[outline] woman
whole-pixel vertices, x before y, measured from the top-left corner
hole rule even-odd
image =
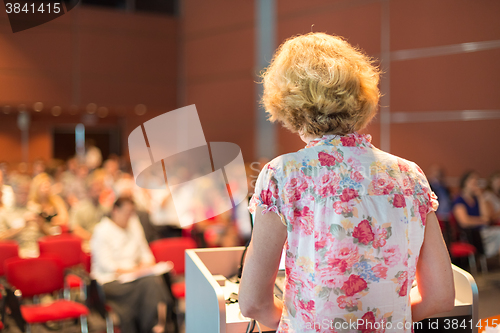
[[[462,177],[460,181],[460,187],[461,191],[459,196],[453,201],[453,214],[461,228],[464,230],[470,242],[477,247],[480,253],[484,253],[487,257],[491,257],[500,254],[500,226],[490,226],[491,211],[478,183],[479,175],[474,171],[468,171]]]
[[[60,233],[57,229],[68,229],[68,213],[66,205],[61,197],[52,193],[50,177],[45,173],[41,173],[33,178],[31,185],[29,196],[29,200],[27,205],[28,209],[38,215],[38,219],[44,221],[49,229],[51,234]]]
[[[435,214],[437,202],[422,171],[416,164],[381,151],[370,143],[371,136],[358,134],[375,115],[379,97],[378,84],[379,73],[367,57],[340,38],[321,33],[311,33],[290,39],[282,44],[265,74],[263,102],[272,122],[279,121],[292,132],[296,132],[307,145],[297,152],[280,156],[266,164],[259,175],[249,209],[255,218],[252,240],[249,246],[241,280],[239,299],[242,314],[280,332],[346,331],[344,326],[354,323],[355,329],[368,332],[371,326],[388,322],[399,332],[410,332],[411,323],[453,308],[454,292],[451,265]],[[273,289],[283,245],[286,249],[286,277],[283,303],[273,297]],[[421,295],[409,299],[412,282],[416,276]]]

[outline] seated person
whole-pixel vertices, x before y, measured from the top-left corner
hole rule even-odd
[[[110,207],[102,204],[101,199],[104,188],[104,178],[102,173],[97,170],[88,178],[87,186],[88,198],[78,202],[70,211],[70,221],[72,232],[83,240],[82,247],[85,252],[90,252],[89,243],[94,229],[97,224],[110,209]]]
[[[488,257],[492,257],[500,253],[500,226],[490,225],[489,210],[483,194],[478,184],[478,174],[473,171],[469,171],[462,176],[460,183],[461,194],[453,201],[453,213],[460,227],[463,228],[469,239],[470,243],[478,248],[479,253],[483,253]],[[479,243],[476,239],[476,235],[479,235]]]
[[[30,184],[26,179],[15,183],[14,187],[15,199],[15,206],[11,209],[6,209],[2,207],[0,210],[0,240],[7,239],[12,239],[18,242],[19,248],[19,253],[20,257],[36,257],[39,255],[38,240],[41,237],[50,233],[51,225],[40,218],[34,213],[28,210],[26,206]],[[0,197],[2,195],[0,191]]]
[[[40,173],[32,179],[31,186],[27,206],[29,210],[38,215],[38,219],[47,223],[51,228],[51,234],[56,234],[61,233],[62,230],[68,226],[69,217],[65,202],[59,195],[53,193],[50,175],[46,173]]]
[[[140,332],[152,332],[157,333],[164,332],[166,321],[166,305],[169,300],[169,296],[161,277],[155,276],[146,276],[127,283],[122,283],[117,280],[121,274],[136,272],[139,276],[142,269],[152,266],[156,262],[146,240],[143,231],[136,215],[134,202],[129,197],[120,197],[113,205],[110,218],[105,217],[96,225],[90,242],[92,257],[92,276],[102,285],[107,300],[111,302],[120,319],[120,328],[123,333],[132,333],[139,332],[136,328],[136,321],[139,326]]]

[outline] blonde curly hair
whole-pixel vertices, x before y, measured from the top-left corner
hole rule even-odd
[[[279,121],[288,129],[294,133],[307,134],[321,136],[327,133],[344,135],[364,128],[376,114],[380,95],[378,85],[380,72],[370,58],[341,38],[323,33],[310,33],[290,38],[279,47],[270,65],[262,75],[264,90],[262,101],[271,122]]]

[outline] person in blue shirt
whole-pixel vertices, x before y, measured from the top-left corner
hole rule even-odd
[[[470,243],[477,247],[479,253],[484,254],[488,257],[492,257],[500,253],[500,227],[491,225],[489,217],[490,213],[481,189],[478,184],[479,176],[476,171],[468,171],[461,177],[460,184],[461,194],[453,201],[453,214],[460,227],[465,231]]]

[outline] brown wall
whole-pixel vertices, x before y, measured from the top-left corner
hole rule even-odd
[[[230,2],[221,0],[206,2],[194,0],[185,0],[182,34],[185,39],[184,53],[186,76],[186,104],[196,103],[207,136],[211,139],[221,136],[242,146],[245,162],[257,161],[260,156],[254,156],[255,96],[255,85],[252,70],[255,65],[255,1]],[[477,42],[500,40],[499,2],[484,0],[447,0],[441,1],[423,0],[388,0],[388,23],[383,20],[383,1],[277,0],[277,40],[279,44],[292,35],[314,31],[343,35],[351,43],[360,47],[373,57],[381,58],[382,24],[389,23],[390,54],[398,51]],[[390,111],[399,113],[474,110],[500,110],[500,47],[491,50],[391,61],[389,73],[384,74],[384,79],[391,79],[388,94]],[[500,147],[497,136],[500,129],[500,119],[457,121],[452,119],[445,121],[390,123],[390,152],[416,162],[426,171],[433,163],[444,166],[450,176],[457,177],[467,168],[477,169],[484,178],[500,167]],[[281,128],[278,131],[278,155],[295,151],[305,146],[297,136]],[[381,146],[381,136],[379,116],[363,131],[372,134],[374,145]]]
[[[391,62],[391,111],[398,112],[446,111],[465,110],[500,110],[500,62],[500,48],[497,49]],[[484,178],[495,170],[500,169],[500,146],[498,142],[500,119],[487,120],[433,122],[419,123],[395,124],[391,126],[391,152],[415,160],[425,170],[434,162],[446,167],[450,175],[458,176],[466,169],[477,169]],[[495,40],[500,40],[500,22],[497,15],[500,11],[500,3],[496,1],[451,0],[439,1],[391,1],[391,51]]]
[[[97,118],[96,126],[113,123],[123,126],[123,139],[124,147],[129,132],[141,123],[158,114],[175,109],[177,105],[177,66],[178,40],[177,19],[162,15],[129,13],[121,11],[88,6],[79,6],[56,20],[22,32],[12,33],[6,13],[0,10],[0,159],[16,163],[22,160],[21,151],[20,132],[16,124],[17,105],[25,103],[32,114],[32,125],[30,129],[30,161],[40,157],[46,159],[52,158],[52,127],[60,125],[74,125],[81,122],[87,104],[92,103],[109,108],[109,115],[105,119]],[[137,116],[133,111],[136,104],[145,104],[149,110],[144,116]],[[63,107],[62,115],[58,117],[51,116],[50,109],[55,105]],[[45,107],[41,113],[32,112],[32,104],[41,101]],[[13,105],[11,114],[5,115],[1,111],[3,105]],[[68,113],[71,105],[78,105],[79,113],[73,116]]]
[[[255,103],[254,64],[254,1],[238,1],[217,0],[209,1],[186,0],[183,2],[182,35],[182,56],[184,72],[184,83],[182,101],[183,105],[195,104],[202,124],[206,140],[230,142],[238,144],[242,150],[244,161],[250,161],[253,157],[255,123],[254,108]]]
[[[30,105],[40,100],[47,106],[30,133],[30,159],[51,156],[51,124],[56,121],[49,111],[54,104],[62,106],[65,117],[61,116],[58,122],[72,124],[80,122],[86,105],[92,102],[110,109],[109,117],[122,126],[124,147],[129,132],[141,123],[157,115],[181,106],[196,104],[207,141],[225,141],[237,143],[241,148],[246,162],[257,161],[260,157],[255,155],[256,108],[255,31],[255,1],[202,0],[185,0],[181,2],[182,16],[178,19],[155,15],[135,14],[89,7],[81,7],[54,21],[20,33],[12,34],[5,13],[0,13],[0,105]],[[382,24],[388,23],[391,56],[401,51],[461,44],[500,40],[499,2],[488,0],[396,0],[384,1],[310,0],[277,0],[277,43],[295,34],[318,31],[341,35],[374,57],[381,58]],[[386,93],[391,113],[417,114],[469,110],[500,110],[499,47],[486,50],[403,60],[394,58],[384,79],[390,79],[389,89]],[[443,165],[451,176],[458,176],[465,168],[476,168],[484,178],[495,169],[500,169],[500,147],[496,142],[500,123],[498,119],[462,121],[452,120],[397,123],[390,123],[390,152],[416,162],[425,170],[435,163]],[[20,135],[13,116],[0,113],[0,160],[20,161]],[[297,136],[278,128],[278,155],[294,151],[305,146]],[[372,134],[374,144],[380,146],[383,135],[378,116],[365,131]],[[138,102],[148,106],[148,113],[143,116],[134,115],[133,108]],[[80,106],[80,114],[73,116],[67,114],[69,106],[75,103]],[[383,19],[384,3],[388,3],[388,21]]]

